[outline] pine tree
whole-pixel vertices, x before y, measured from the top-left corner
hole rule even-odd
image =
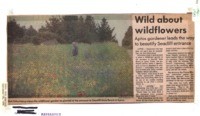
[[[93,17],[89,15],[87,15],[85,19],[85,23],[84,27],[85,31],[85,36],[83,40],[84,43],[90,43],[94,42],[98,40],[97,29],[96,24]]]
[[[100,24],[100,26],[98,26],[98,32],[99,40],[100,42],[111,41],[115,40],[115,34],[113,37],[113,32],[115,28],[111,28],[108,23],[107,20],[108,19],[103,18]]]
[[[81,41],[85,38],[86,30],[84,27],[85,27],[84,20],[84,19],[81,15],[78,20],[77,27],[77,33],[76,31],[77,36],[75,37],[77,37],[77,41],[79,42],[83,42]]]
[[[77,28],[78,22],[78,16],[64,16],[62,17],[61,28],[61,36],[67,43],[71,43],[78,40],[77,30],[79,29]]]
[[[60,17],[56,18],[58,17],[51,17],[51,19],[50,17],[48,21],[46,21],[46,29],[50,32],[58,34],[59,32],[60,27],[61,23],[61,21]]]
[[[27,30],[24,26],[25,35],[24,33],[23,39],[22,37],[20,44],[21,43],[31,43],[35,40],[33,39],[40,39],[37,37],[38,31],[37,33],[36,28],[35,30],[31,24]]]
[[[22,27],[18,24],[17,23],[15,19],[10,20],[7,24],[7,31],[8,39],[8,43],[20,43],[21,39],[24,35],[25,31],[24,33],[24,28]]]
[[[33,36],[37,35],[37,31],[34,29],[32,25],[31,24],[27,30],[26,29],[25,35],[29,36]]]
[[[132,37],[132,26],[129,26],[122,41],[122,46],[126,48],[131,49],[133,48]]]

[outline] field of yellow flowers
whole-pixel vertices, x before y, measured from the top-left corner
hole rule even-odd
[[[37,45],[28,44],[12,45],[8,45],[8,74],[9,96],[10,98],[39,97],[104,97],[108,97],[133,96],[133,85],[132,74],[133,76],[132,59],[128,54],[125,48],[120,47],[115,43],[110,42],[106,43],[100,43],[86,44],[80,43],[78,46],[79,53],[77,57],[72,56],[72,44],[48,45]]]

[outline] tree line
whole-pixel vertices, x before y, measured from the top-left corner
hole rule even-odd
[[[27,43],[32,43],[36,45],[38,45],[42,43],[43,42],[54,39],[59,43],[63,44],[67,43],[71,43],[75,41],[77,42],[90,43],[90,44],[94,42],[106,42],[108,41],[117,42],[116,37],[113,33],[115,28],[111,28],[106,18],[102,18],[101,22],[100,23],[96,23],[93,17],[89,15],[88,14],[85,18],[82,16],[54,16],[49,18],[46,22],[44,26],[41,26],[37,31],[31,24],[28,28],[24,26],[19,25],[15,19],[9,20],[7,24],[8,43],[22,44]],[[121,45],[127,48],[132,49],[132,26],[129,26],[125,34]]]
[[[34,26],[31,26],[27,28],[24,26],[20,26],[15,19],[10,20],[7,25],[8,44],[9,43],[22,43],[20,44],[27,43],[40,44],[45,41],[53,39],[55,39],[60,43],[62,44],[67,43],[72,43],[73,41],[86,43],[101,42],[112,41],[116,42],[116,38],[113,32],[115,28],[111,28],[106,18],[103,18],[99,24],[96,23],[93,17],[88,15],[84,20],[83,16],[71,16],[53,17],[49,18],[46,22],[46,25],[42,26],[37,30],[32,27]]]

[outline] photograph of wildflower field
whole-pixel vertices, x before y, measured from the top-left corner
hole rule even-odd
[[[67,97],[129,97],[133,96],[133,82],[132,35],[131,16],[125,15],[82,15],[64,16],[8,16],[7,30],[8,40],[7,56],[8,68],[8,78],[9,98],[43,98],[60,97],[58,98]]]

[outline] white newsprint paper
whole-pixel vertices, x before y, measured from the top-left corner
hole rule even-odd
[[[26,6],[18,7],[11,5],[13,7],[8,7],[6,11],[3,10],[1,18],[4,22],[3,26],[2,34],[5,39],[2,41],[5,45],[2,53],[6,57],[1,64],[6,66],[1,71],[3,78],[1,82],[0,102],[3,109],[7,108],[4,113],[11,114],[19,114],[54,115],[59,116],[67,114],[53,108],[51,111],[44,110],[47,104],[71,105],[74,104],[111,104],[144,103],[196,103],[197,94],[196,89],[198,79],[196,74],[198,66],[195,62],[196,56],[195,43],[197,43],[197,29],[196,22],[198,22],[199,12],[199,8],[197,4],[193,8],[188,5],[175,9],[175,5],[166,3],[162,8],[158,5],[154,5],[150,7],[148,12],[143,8],[138,7],[142,3],[131,5],[127,3],[127,8],[135,7],[135,11],[114,11],[104,12],[105,8],[101,11],[89,12],[84,8],[82,12],[68,11],[64,11],[65,7],[61,5],[59,10],[51,13],[41,9],[42,7],[39,3],[37,8],[31,13],[31,9]],[[164,10],[168,7],[172,7],[172,9]],[[97,5],[97,9],[101,7],[95,3]],[[22,10],[27,7],[27,11]],[[109,9],[108,5],[104,7]],[[161,10],[152,10],[157,8]],[[8,112],[10,108],[12,111]]]

